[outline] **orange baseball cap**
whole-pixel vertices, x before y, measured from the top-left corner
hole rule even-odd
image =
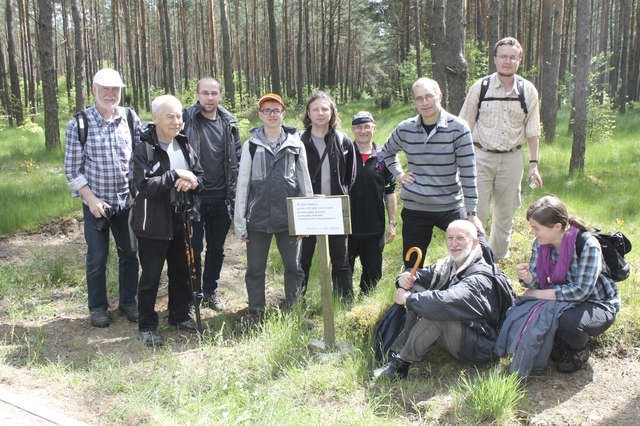
[[[258,102],[258,106],[261,107],[265,102],[272,101],[279,103],[282,107],[284,109],[286,109],[284,102],[281,96],[275,93],[268,93],[261,97]]]

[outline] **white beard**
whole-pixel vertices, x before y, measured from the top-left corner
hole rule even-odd
[[[472,245],[470,245],[466,247],[465,246],[464,250],[455,257],[452,256],[452,259],[457,263],[463,263],[469,256],[472,250]]]

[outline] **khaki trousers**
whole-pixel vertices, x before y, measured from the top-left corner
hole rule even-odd
[[[523,173],[523,154],[521,149],[508,153],[491,153],[476,149],[477,180],[478,198],[478,217],[485,226],[491,215],[491,224],[489,234],[489,244],[496,259],[508,258],[510,237],[513,225],[513,219],[515,211],[521,204],[521,181]]]

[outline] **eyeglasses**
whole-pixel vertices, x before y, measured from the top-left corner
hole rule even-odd
[[[424,96],[417,96],[413,99],[416,104],[419,104],[424,103],[428,101],[432,101],[435,97],[434,95],[428,95]]]
[[[279,108],[273,109],[267,108],[263,108],[259,110],[262,113],[268,116],[271,115],[279,115],[284,111],[281,109],[277,109]]]
[[[520,58],[519,56],[513,55],[507,55],[503,54],[501,55],[497,55],[497,58],[501,60],[502,61],[506,61],[517,62]]]
[[[203,96],[207,97],[208,96],[216,96],[221,92],[215,91],[199,91],[198,93]]]

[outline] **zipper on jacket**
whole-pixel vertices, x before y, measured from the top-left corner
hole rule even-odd
[[[143,207],[143,218],[142,229],[145,230],[146,230],[147,212],[147,200],[148,199],[144,198]]]

